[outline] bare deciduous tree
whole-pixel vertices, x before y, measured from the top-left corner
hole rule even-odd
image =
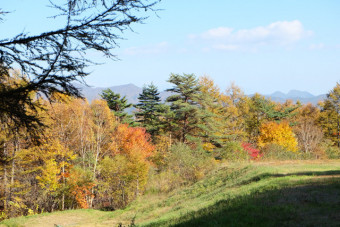
[[[304,120],[297,128],[296,133],[298,138],[299,144],[302,150],[307,153],[315,151],[318,145],[321,141],[323,137],[323,134],[321,129],[316,125],[314,121],[310,120]]]

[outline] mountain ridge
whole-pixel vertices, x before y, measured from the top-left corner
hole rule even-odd
[[[101,99],[100,95],[104,89],[111,89],[113,92],[118,93],[122,96],[126,96],[127,100],[131,103],[133,104],[137,104],[138,100],[139,94],[141,94],[143,89],[137,86],[132,83],[128,83],[128,84],[119,85],[107,87],[102,87],[86,86],[82,84],[76,84],[76,87],[80,89],[84,97],[90,102],[95,99]],[[166,101],[164,100],[172,93],[165,91],[160,91],[160,96],[162,101]]]
[[[129,102],[133,104],[137,104],[139,95],[143,89],[139,87],[132,83],[126,84],[106,87],[102,87],[86,86],[82,84],[76,84],[76,87],[80,89],[85,98],[90,102],[95,99],[99,99],[101,94],[103,90],[107,89],[111,89],[113,92],[121,94],[121,96],[126,96]],[[287,100],[291,100],[294,102],[299,101],[304,104],[311,103],[315,105],[320,101],[324,100],[326,98],[326,94],[314,95],[306,91],[302,91],[293,89],[288,92],[289,93],[284,93],[280,91],[276,91],[270,94],[265,95],[261,94],[267,98],[269,98],[274,101],[282,103]],[[172,94],[166,91],[159,91],[162,101],[165,101],[166,98]],[[254,95],[248,95],[250,97]]]
[[[304,104],[311,103],[317,106],[318,102],[322,101],[326,98],[326,94],[316,95],[314,95],[306,91],[302,91],[293,89],[294,90],[290,90],[288,93],[284,93],[280,91],[277,91],[273,93],[268,95],[263,95],[267,98],[269,98],[274,101],[282,103],[286,101],[287,100],[291,100],[294,102],[300,101],[300,102]]]

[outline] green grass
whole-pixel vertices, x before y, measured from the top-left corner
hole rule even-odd
[[[133,218],[138,226],[321,226],[337,226],[340,222],[340,161],[299,161],[297,162],[274,162],[238,164],[224,164],[200,181],[190,186],[178,189],[168,194],[148,194],[138,199],[125,209],[112,212],[108,212],[93,210],[78,210],[16,218],[3,221],[0,226],[52,226],[56,224],[63,226],[117,226],[120,222],[127,227]]]

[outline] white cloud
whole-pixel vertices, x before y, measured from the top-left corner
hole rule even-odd
[[[188,49],[186,48],[180,48],[176,50],[176,53],[181,54],[188,53]]]
[[[211,29],[201,34],[201,37],[205,39],[218,38],[222,38],[230,36],[233,30],[232,28],[224,27],[221,27],[217,28]]]
[[[129,55],[136,55],[155,54],[159,54],[163,53],[167,51],[169,47],[169,44],[166,42],[162,42],[156,44],[144,46],[138,47],[133,47],[127,48],[124,50],[124,54]]]
[[[309,47],[309,49],[314,50],[318,50],[326,48],[324,47],[326,46],[322,43],[318,43],[320,44],[311,44]]]
[[[236,50],[240,48],[238,45],[234,45],[228,44],[230,45],[220,44],[216,44],[218,45],[213,45],[213,49],[221,50],[225,50],[229,51],[232,50]]]
[[[336,45],[332,44],[332,45],[327,44],[327,45],[323,43],[315,43],[317,44],[313,43],[315,44],[310,44],[309,47],[310,50],[336,50],[340,49],[340,45],[338,44],[334,44]]]
[[[227,50],[243,49],[247,49],[265,45],[288,45],[296,42],[308,36],[312,35],[312,31],[305,30],[301,22],[297,20],[292,21],[280,21],[272,23],[266,26],[261,26],[248,29],[244,29],[236,30],[232,28],[228,27],[222,27],[214,28],[197,35],[190,35],[189,38],[196,40],[200,40],[208,43],[213,46],[214,49]]]

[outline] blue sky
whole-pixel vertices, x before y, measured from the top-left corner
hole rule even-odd
[[[248,94],[256,92],[267,94],[277,91],[287,92],[292,89],[308,91],[314,94],[328,93],[340,79],[340,1],[334,0],[288,0],[276,1],[244,0],[238,1],[216,0],[212,1],[194,0],[164,0],[157,6],[162,10],[157,13],[159,17],[152,13],[144,24],[137,24],[132,26],[134,32],[126,31],[122,36],[127,39],[119,41],[120,47],[113,51],[121,61],[112,61],[92,52],[89,56],[95,60],[105,63],[91,68],[92,73],[87,79],[88,84],[96,86],[110,86],[133,83],[139,86],[153,82],[162,90],[171,86],[166,81],[171,73],[193,73],[198,76],[208,75],[224,90],[233,81]],[[2,31],[7,30],[6,34],[11,35],[24,30],[33,33],[59,26],[58,21],[54,21],[53,26],[49,20],[43,19],[51,13],[44,6],[44,0],[14,0],[3,2],[1,8],[14,10],[1,25]]]

